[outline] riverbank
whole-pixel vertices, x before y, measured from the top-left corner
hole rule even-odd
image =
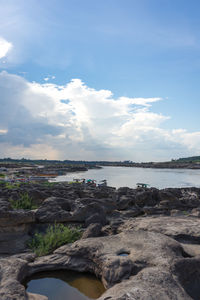
[[[123,187],[117,189],[110,187],[99,188],[77,184],[71,185],[65,183],[41,184],[23,184],[12,187],[1,186],[0,193],[0,296],[1,300],[46,299],[38,295],[32,296],[27,293],[23,285],[23,281],[32,274],[47,270],[63,269],[83,272],[90,271],[100,278],[107,290],[99,299],[143,299],[150,298],[154,300],[161,299],[178,299],[199,299],[194,295],[199,295],[199,288],[194,289],[194,282],[200,284],[199,260],[200,250],[200,188],[171,188],[159,190],[155,188],[143,189],[144,188],[134,189]],[[45,232],[49,225],[56,223],[73,226],[79,225],[82,232],[82,239],[72,244],[62,246],[49,255],[37,258],[27,246],[27,242],[33,237],[36,232]],[[35,209],[13,209],[13,204],[21,199],[23,195],[28,195]],[[120,255],[125,252],[126,256]]]
[[[128,167],[147,168],[166,169],[200,169],[200,163],[198,162],[188,162],[180,161],[182,162],[174,161],[168,161],[166,162],[143,162],[139,163],[131,162],[98,162],[98,165],[103,166]]]

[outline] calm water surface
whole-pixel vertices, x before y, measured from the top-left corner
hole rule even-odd
[[[96,299],[102,295],[105,290],[103,285],[100,280],[99,280],[94,276],[90,274],[84,274],[76,272],[70,271],[65,271],[61,270],[59,271],[43,272],[33,275],[25,285],[27,288],[26,290],[29,292],[43,295],[47,296],[49,300],[81,300]]]
[[[58,176],[55,181],[69,181],[75,178],[95,179],[98,183],[101,180],[106,179],[109,185],[118,188],[124,186],[135,188],[138,182],[150,184],[151,187],[161,188],[172,187],[192,187],[190,186],[200,187],[200,170],[180,169],[155,169],[124,167],[105,167],[101,169],[92,169],[86,172],[79,172],[68,174],[65,176]]]

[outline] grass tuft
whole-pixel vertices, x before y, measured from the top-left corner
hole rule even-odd
[[[37,207],[37,206],[33,204],[33,199],[27,194],[29,193],[22,193],[24,194],[20,194],[20,198],[16,200],[10,199],[9,200],[13,209],[23,209],[27,210],[36,209]]]
[[[41,185],[48,187],[53,187],[59,183],[57,182],[47,182],[49,181],[41,183]]]
[[[5,184],[5,188],[10,189],[14,189],[20,187],[20,183],[12,183],[6,182]]]
[[[57,248],[63,245],[68,243],[72,243],[79,239],[81,236],[80,228],[71,228],[67,227],[62,224],[56,224],[54,225],[49,225],[45,234],[40,233],[36,233],[34,237],[30,242],[29,240],[28,247],[30,248],[35,252],[37,256],[40,256],[48,254],[55,250]]]

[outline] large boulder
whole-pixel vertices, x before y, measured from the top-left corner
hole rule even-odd
[[[64,222],[68,222],[70,219],[71,215],[70,210],[71,212],[71,201],[67,199],[63,198],[55,197],[50,197],[45,200],[42,205],[37,211],[36,214],[36,218],[38,222],[45,223]]]
[[[156,188],[155,190],[153,189],[146,190],[142,189],[141,192],[139,189],[138,191],[135,198],[135,204],[140,207],[149,206],[155,206],[158,202],[158,194]]]
[[[78,222],[84,222],[89,218],[95,215],[97,216],[98,214],[98,218],[99,220],[97,222],[101,219],[101,223],[106,223],[106,215],[104,210],[99,204],[95,203],[91,203],[87,205],[84,205],[86,206],[81,205],[74,211],[71,217],[71,221]],[[93,220],[92,222],[88,222],[87,225],[89,225],[89,223],[94,223]]]

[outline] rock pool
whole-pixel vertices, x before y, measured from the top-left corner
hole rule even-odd
[[[101,281],[97,279],[94,275],[86,273],[81,273],[70,271],[62,270],[54,271],[37,273],[28,278],[25,284],[27,291],[33,293],[39,294],[47,296],[49,300],[64,300],[68,299],[72,300],[76,300],[97,299],[104,293],[105,289]]]

